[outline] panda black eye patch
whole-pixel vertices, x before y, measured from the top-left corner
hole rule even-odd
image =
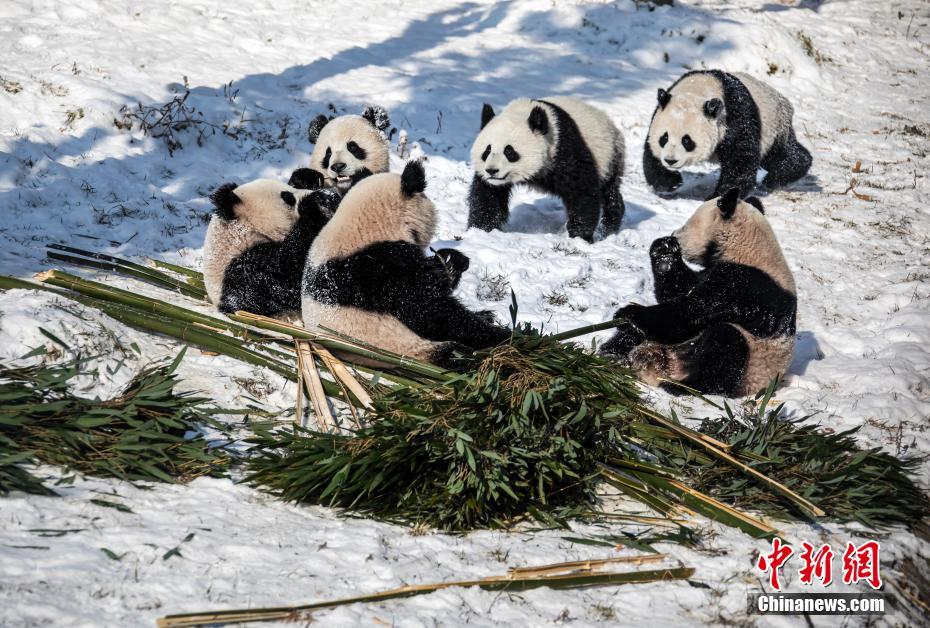
[[[682,139],[682,146],[689,152],[693,151],[696,145],[695,143],[689,135],[685,135]]]
[[[367,154],[366,150],[353,141],[347,142],[347,150],[355,157],[360,160],[366,159]]]
[[[481,156],[481,160],[483,161],[487,160],[488,157],[491,151],[491,147],[492,146],[488,145],[484,151]]]
[[[668,140],[668,133],[666,132],[660,137],[658,142],[660,147],[664,147],[667,144]]]
[[[506,158],[507,158],[509,162],[516,162],[520,157],[520,156],[511,145],[507,145],[504,150],[504,154]]]
[[[327,147],[324,157],[322,161],[322,167],[324,170],[328,168],[330,159],[332,154],[332,151],[330,147]]]

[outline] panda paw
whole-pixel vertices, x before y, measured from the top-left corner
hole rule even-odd
[[[470,259],[464,254],[457,250],[448,248],[436,250],[435,255],[442,263],[452,283],[453,287],[457,285],[463,273],[467,271],[470,265]]]
[[[650,257],[653,267],[654,273],[661,274],[669,272],[677,262],[681,260],[681,248],[677,239],[673,236],[667,236],[655,240],[650,247]]]
[[[469,347],[463,344],[451,341],[442,343],[432,351],[429,361],[437,366],[451,371],[466,372],[471,369],[474,363],[473,350]]]
[[[324,178],[321,173],[311,168],[299,168],[293,172],[288,182],[290,186],[297,189],[310,190],[316,190],[322,188],[324,184]]]
[[[679,189],[683,182],[683,177],[679,172],[671,171],[666,172],[651,182],[654,189],[657,193],[664,194],[669,194],[673,193]]]
[[[627,361],[632,350],[637,346],[646,340],[645,334],[636,326],[628,323],[624,323],[618,327],[613,337],[602,345],[597,352],[601,355],[622,361]]]
[[[298,207],[298,212],[301,217],[305,217],[308,210],[326,218],[331,218],[335,213],[341,200],[341,196],[336,189],[323,189],[314,191],[302,200]]]

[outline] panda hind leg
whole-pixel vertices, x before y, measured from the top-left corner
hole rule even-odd
[[[602,212],[600,230],[605,236],[618,232],[620,228],[625,211],[625,206],[620,189],[620,180],[619,176],[615,176],[602,188]]]
[[[792,127],[786,135],[775,142],[764,158],[761,165],[768,171],[762,183],[768,188],[773,189],[787,185],[805,176],[808,172],[812,163],[812,157],[809,151],[799,143]]]
[[[688,374],[679,381],[687,388],[666,383],[661,386],[670,392],[677,393],[687,392],[688,388],[707,394],[718,394],[730,397],[736,396],[740,393],[742,379],[747,367],[749,358],[749,347],[741,332],[733,325],[724,323],[710,326],[692,340],[677,346],[683,363],[683,370]]]

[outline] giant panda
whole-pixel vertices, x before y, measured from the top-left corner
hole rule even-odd
[[[613,317],[628,319],[600,349],[601,353],[629,362],[647,383],[655,385],[664,380],[674,380],[703,393],[737,396],[757,393],[774,377],[785,372],[792,358],[796,331],[796,293],[794,279],[758,199],[739,200],[740,189],[732,188],[721,197],[703,203],[686,223],[670,237],[656,239],[650,250],[657,306],[632,304],[619,309]],[[699,273],[686,266],[683,260],[704,266]],[[681,387],[664,384],[671,392],[681,392]]]
[[[315,145],[311,155],[309,168],[301,168],[293,172],[289,184],[302,189],[316,189],[320,187],[335,188],[342,194],[363,178],[372,174],[386,172],[389,168],[389,140],[386,131],[390,125],[388,113],[382,108],[377,106],[367,106],[360,115],[345,115],[333,118],[320,113],[308,126],[308,140]]]
[[[299,190],[270,179],[260,179],[241,185],[228,183],[217,188],[211,197],[214,209],[207,231],[203,252],[203,271],[205,287],[209,298],[219,311],[226,313],[245,310],[258,314],[273,316],[300,309],[300,286],[303,267],[311,243],[333,213],[339,201],[339,194],[324,190],[311,192]]]
[[[652,118],[644,147],[643,168],[647,182],[659,192],[672,192],[682,184],[680,169],[708,161],[721,163],[719,180],[710,198],[714,198],[736,186],[744,197],[756,189],[756,175],[760,167],[767,171],[763,184],[770,189],[786,185],[799,179],[807,173],[812,163],[811,153],[798,142],[792,125],[793,107],[787,99],[771,87],[747,74],[708,70],[687,72],[668,90],[659,88],[657,106]]]
[[[302,314],[306,328],[326,327],[396,353],[452,368],[460,366],[454,353],[489,347],[509,339],[510,331],[494,322],[491,313],[470,311],[452,294],[461,273],[468,265],[466,256],[451,249],[439,250],[435,256],[427,256],[424,251],[434,235],[436,216],[435,206],[424,194],[426,183],[424,170],[420,161],[407,162],[402,175],[387,173],[373,175],[359,182],[343,198],[336,214],[320,233],[310,250],[303,277]]]
[[[470,190],[468,226],[488,231],[499,228],[507,222],[511,190],[515,184],[524,184],[561,198],[566,206],[568,235],[592,242],[599,221],[605,234],[618,231],[625,210],[620,188],[624,167],[624,143],[622,134],[605,113],[577,99],[566,97],[549,97],[541,100],[521,99],[512,101],[497,116],[489,103],[484,105],[481,116],[481,129],[473,145],[471,156],[475,172]]]

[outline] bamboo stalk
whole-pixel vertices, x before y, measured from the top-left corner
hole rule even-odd
[[[677,425],[661,416],[645,406],[639,405],[638,409],[640,413],[665,427],[674,431],[692,442],[699,444],[712,455],[723,460],[771,488],[794,503],[809,515],[815,517],[822,517],[826,515],[824,511],[786,486],[766,476],[750,466],[745,464],[727,452],[712,443],[713,439],[704,435],[699,438],[690,433],[692,431]]]
[[[299,348],[299,341],[294,340],[297,365],[297,380],[296,401],[295,418],[294,422],[297,427],[305,428],[305,423],[303,417],[303,409],[302,404],[304,393],[302,358]]]
[[[617,318],[602,323],[594,324],[573,329],[549,336],[552,340],[561,341],[607,329],[615,328],[625,322],[627,322],[627,318]]]
[[[344,363],[334,356],[325,348],[319,345],[313,344],[313,351],[319,356],[326,366],[328,371],[343,383],[356,398],[364,409],[369,409],[372,405],[372,399],[368,393],[364,388],[352,375]]]
[[[303,372],[303,378],[308,385],[307,389],[321,432],[331,432],[335,430],[336,424],[329,407],[319,372],[316,365],[314,356],[307,342],[297,341],[297,351],[300,358],[299,364]]]
[[[562,573],[593,572],[608,565],[629,563],[638,564],[654,562],[660,562],[668,557],[664,554],[647,554],[643,555],[616,557],[565,562],[536,566],[510,568],[507,574],[523,576],[538,576]]]
[[[625,572],[607,572],[524,577],[513,575],[495,576],[477,579],[405,586],[373,594],[339,599],[302,605],[257,609],[247,609],[171,615],[157,619],[158,628],[188,628],[201,626],[262,621],[291,621],[299,617],[299,613],[363,602],[376,602],[419,595],[453,587],[477,587],[493,591],[520,591],[543,587],[559,589],[593,586],[600,586],[686,579],[694,575],[694,568],[671,568],[666,569]]]
[[[185,276],[196,281],[203,282],[203,274],[194,270],[157,259],[149,258],[148,261],[156,267],[163,268]]]

